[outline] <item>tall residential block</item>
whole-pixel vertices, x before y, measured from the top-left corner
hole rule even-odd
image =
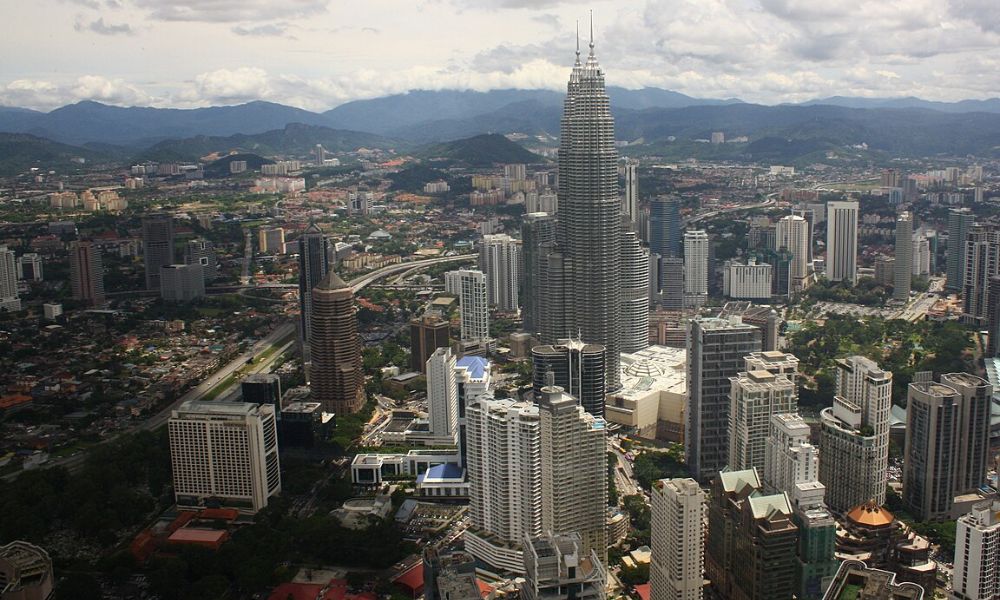
[[[811,232],[808,221],[799,215],[788,215],[779,220],[775,227],[775,240],[776,250],[784,250],[789,255],[787,285],[776,291],[781,294],[788,294],[801,291],[806,287],[812,268],[812,264],[810,256],[812,243]]]
[[[298,260],[299,266],[299,282],[300,325],[305,359],[309,360],[308,344],[311,338],[311,313],[313,298],[311,291],[323,281],[332,268],[331,256],[332,252],[330,241],[314,222],[304,232],[298,240],[299,252]]]
[[[537,537],[526,537],[524,559],[525,582],[520,591],[522,600],[602,600],[606,599],[607,573],[599,552],[587,548],[586,541],[576,532],[557,534],[548,529],[545,534]]]
[[[456,359],[450,348],[439,348],[431,355],[426,364],[427,384],[427,402],[429,417],[429,433],[434,439],[436,445],[453,445],[457,443],[458,437],[459,403],[458,383],[456,377]]]
[[[204,239],[196,239],[187,241],[185,246],[184,259],[185,264],[196,264],[201,266],[203,278],[206,284],[213,281],[218,278],[218,259],[212,242]]]
[[[311,290],[310,337],[310,349],[312,360],[310,383],[313,401],[322,403],[324,411],[342,415],[356,413],[362,408],[365,399],[361,349],[353,291],[334,271],[330,271],[324,280]]]
[[[556,218],[548,213],[526,213],[522,225],[522,246],[523,262],[522,285],[519,295],[522,305],[523,326],[525,331],[537,335],[541,330],[541,315],[543,299],[542,293],[545,286],[543,275],[548,258],[548,251],[555,246],[556,226]]]
[[[448,347],[450,343],[450,323],[436,314],[426,314],[421,317],[410,320],[410,367],[413,371],[426,372],[426,363],[435,350]]]
[[[873,500],[880,506],[885,504],[886,495],[889,441],[889,427],[892,387],[892,373],[881,369],[872,360],[859,356],[836,360],[836,387],[833,406],[821,410],[820,480],[826,487],[826,502],[832,510],[844,513],[857,506]]]
[[[89,306],[98,307],[103,306],[105,302],[104,273],[101,253],[98,247],[91,241],[77,241],[71,243],[69,252],[70,272],[70,282],[74,299],[81,301]]]
[[[562,331],[556,333],[555,339],[577,336],[586,342],[605,346],[607,352],[609,389],[618,389],[621,345],[621,224],[618,173],[618,156],[609,99],[605,89],[605,79],[591,43],[589,56],[582,63],[578,54],[570,75],[561,123],[558,159],[558,238],[564,258],[564,293]]]
[[[678,478],[661,480],[653,484],[651,515],[651,560],[650,571],[651,599],[656,600],[701,600],[703,591],[705,495],[695,480]]]
[[[845,281],[853,283],[857,280],[857,253],[859,205],[857,201],[843,200],[828,202],[827,206],[826,273],[827,279],[834,282]]]
[[[607,511],[606,424],[604,419],[587,413],[574,398],[557,386],[546,385],[537,401],[541,421],[542,531],[575,532],[581,536],[581,553],[589,556],[594,551],[602,562],[606,559],[607,541],[606,515]]]
[[[445,274],[445,288],[448,293],[456,295],[459,299],[461,319],[461,340],[468,342],[484,342],[490,339],[489,330],[489,312],[486,277],[484,273],[477,270],[463,269],[456,271],[452,271]]]
[[[21,302],[18,291],[16,261],[14,251],[9,249],[4,245],[0,245],[0,311],[16,312],[21,310]]]
[[[174,492],[178,506],[195,507],[217,502],[226,507],[239,509],[243,513],[253,514],[266,507],[270,498],[280,492],[281,486],[276,427],[275,406],[246,403],[188,401],[172,412],[168,425]]]
[[[948,222],[948,249],[946,260],[947,289],[954,291],[962,291],[965,279],[966,263],[966,239],[975,221],[975,217],[969,208],[954,208],[949,211]]]
[[[523,543],[525,534],[534,537],[542,534],[541,499],[541,439],[539,409],[537,405],[483,395],[468,401],[465,410],[467,439],[466,450],[470,500],[469,511],[471,528],[465,532],[465,548],[477,558],[495,568],[517,572],[523,572]]]
[[[899,301],[908,301],[910,292],[913,266],[913,216],[908,212],[901,212],[896,219],[895,232],[894,277],[893,299]]]
[[[728,434],[729,396],[731,385],[729,380],[744,368],[746,355],[762,350],[762,334],[759,328],[743,323],[739,317],[726,318],[696,318],[689,326],[687,344],[688,360],[685,447],[687,464],[693,477],[701,481],[708,481],[726,466],[729,451]]]
[[[825,488],[819,481],[819,449],[809,442],[810,428],[798,413],[779,413],[772,416],[765,454],[765,465],[762,473],[765,485],[769,490],[787,493],[794,505],[815,506],[824,502]]]
[[[622,289],[621,320],[621,352],[632,353],[637,352],[649,346],[649,250],[642,247],[635,231],[624,231],[622,235],[621,280]]]
[[[577,340],[561,340],[559,344],[535,346],[531,351],[533,371],[533,393],[535,398],[541,397],[543,388],[547,385],[547,373],[553,373],[553,383],[578,400],[587,412],[596,416],[603,416],[607,391],[607,364],[605,347],[595,344],[587,344]]]
[[[1000,530],[1000,501],[995,499],[974,505],[971,512],[958,519],[956,529],[954,569],[949,598],[953,600],[1000,600]]]
[[[986,472],[989,459],[989,435],[992,386],[984,380],[971,374],[954,373],[942,375],[940,382],[915,382],[910,384],[908,392],[906,439],[904,451],[903,498],[911,512],[920,520],[946,519],[951,513],[954,497],[976,491],[986,483]]]
[[[981,327],[988,325],[990,313],[989,296],[990,279],[1000,274],[1000,230],[990,226],[976,226],[969,230],[965,243],[965,270],[962,290],[963,311],[962,318],[964,322]]]
[[[503,311],[516,312],[519,307],[519,286],[521,278],[522,258],[522,242],[505,234],[490,234],[484,236],[480,247],[479,268],[486,276],[487,299],[490,306],[494,306]]]
[[[685,303],[689,306],[702,306],[707,300],[708,293],[710,241],[707,232],[700,230],[686,231],[683,238],[684,242],[684,285]]]
[[[789,413],[797,411],[797,392],[795,383],[783,375],[777,375],[765,370],[752,370],[741,372],[730,378],[729,442],[728,463],[729,469],[738,470],[756,468],[760,471],[764,470],[767,442],[770,432],[772,416],[781,413]]]
[[[160,291],[160,271],[161,267],[174,264],[174,233],[172,216],[167,213],[152,213],[143,216],[141,220],[146,289]]]

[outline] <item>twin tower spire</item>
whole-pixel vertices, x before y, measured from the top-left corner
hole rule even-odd
[[[593,13],[591,9],[590,14],[590,30],[589,53],[589,59],[595,59],[594,48],[595,47],[594,40]],[[581,66],[580,57],[580,47],[579,24],[579,20],[576,23],[576,55],[575,66]]]

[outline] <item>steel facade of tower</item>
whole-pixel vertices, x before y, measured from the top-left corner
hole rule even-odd
[[[578,55],[568,83],[561,126],[559,157],[558,221],[559,234],[568,268],[564,282],[566,294],[563,308],[566,330],[559,337],[578,336],[586,342],[604,345],[607,350],[607,368],[608,387],[612,390],[619,388],[619,365],[621,346],[621,254],[621,207],[618,182],[618,156],[614,141],[614,126],[602,70],[594,54],[592,40],[589,57],[582,65]]]
[[[910,213],[904,212],[899,214],[896,221],[894,263],[894,282],[893,299],[903,301],[908,301],[911,288],[911,278],[913,258],[913,219]]]
[[[317,225],[311,224],[299,239],[299,290],[302,339],[307,343],[310,339],[310,313],[312,305],[312,296],[311,292],[326,276],[331,267],[329,258],[330,254],[329,241]]]
[[[533,391],[536,398],[540,397],[548,372],[553,374],[555,384],[577,399],[581,406],[590,414],[603,417],[607,387],[607,370],[606,350],[602,345],[588,344],[575,340],[562,340],[556,345],[538,345],[531,349],[533,369]]]
[[[520,295],[522,300],[522,313],[524,330],[533,334],[540,332],[544,281],[541,274],[545,271],[544,266],[548,260],[547,251],[556,241],[556,218],[548,213],[526,213],[522,224],[523,260],[524,268]]]
[[[649,346],[649,299],[650,265],[648,249],[642,247],[637,235],[633,230],[622,232],[622,274],[621,279],[622,287],[621,322],[622,326],[621,337],[621,348],[623,352],[632,353],[637,352]]]
[[[966,240],[969,232],[975,221],[973,213],[967,208],[959,208],[950,210],[948,221],[948,249],[946,263],[947,289],[960,292],[963,288],[966,268]]]
[[[161,267],[174,264],[174,234],[172,216],[167,213],[153,213],[143,216],[141,221],[142,231],[146,289],[159,291],[160,287],[160,271]]]
[[[649,236],[649,242],[651,251],[658,254],[663,258],[680,256],[682,239],[681,234],[680,199],[672,197],[660,197],[653,200],[650,205],[649,224],[650,231]]]
[[[362,370],[361,343],[358,333],[357,317],[352,288],[338,277],[334,271],[330,271],[325,279],[311,290],[312,300],[310,318],[310,348],[312,363],[310,384],[313,401],[322,403],[324,411],[342,415],[358,412],[364,404],[364,376]]]

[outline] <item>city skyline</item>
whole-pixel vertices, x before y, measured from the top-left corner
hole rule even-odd
[[[261,0],[234,3],[222,1],[94,0],[48,0],[11,6],[13,22],[23,23],[5,36],[4,50],[22,57],[0,80],[0,104],[47,110],[80,100],[97,100],[113,104],[188,107],[270,100],[313,110],[326,110],[345,102],[420,89],[560,89],[563,67],[559,58],[572,48],[574,23],[588,18],[585,8],[557,1],[530,4],[518,0],[434,1],[399,7],[383,0],[349,7],[322,0],[303,0],[280,6]],[[850,0],[813,7],[781,0],[687,2],[650,0],[628,3],[594,2],[595,23],[606,63],[616,65],[608,84],[629,88],[660,87],[699,97],[779,104],[835,96],[896,97],[914,96],[943,101],[992,97],[1000,87],[992,67],[1000,57],[1000,25],[984,0],[899,0],[878,6]],[[452,32],[447,49],[431,42],[443,30]],[[184,35],[201,42],[186,48],[173,42]],[[513,26],[493,28],[498,16]]]

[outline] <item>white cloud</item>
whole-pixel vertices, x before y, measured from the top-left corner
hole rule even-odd
[[[287,19],[311,16],[324,12],[331,0],[285,0],[278,2],[271,0],[132,0],[136,6],[150,11],[150,16],[155,19],[169,21],[237,22],[250,21],[265,21],[273,19]]]
[[[56,84],[51,82],[25,79],[12,81],[0,87],[0,105],[28,107],[37,109],[48,110],[83,100],[93,100],[114,105],[128,106],[149,104],[155,100],[146,93],[121,79],[111,79],[94,75],[85,75],[63,85]]]
[[[75,30],[79,32],[84,32],[88,31],[102,35],[130,35],[134,33],[132,28],[128,23],[117,24],[105,23],[104,18],[102,17],[87,24],[82,18],[79,18],[74,26]]]

